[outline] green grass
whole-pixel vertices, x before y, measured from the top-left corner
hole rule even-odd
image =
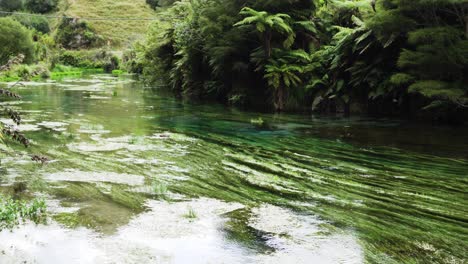
[[[12,82],[19,81],[21,78],[17,76],[0,76],[0,82]]]
[[[117,1],[113,0],[71,0],[65,12],[67,16],[96,18],[106,17],[145,18],[143,19],[154,18],[155,12],[145,2],[145,0],[121,0]],[[135,41],[144,37],[148,26],[150,25],[151,21],[89,21],[89,24],[95,29],[97,33],[103,36],[107,44],[112,47],[126,47]]]

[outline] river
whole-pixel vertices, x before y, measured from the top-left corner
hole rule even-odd
[[[19,127],[32,142],[30,150],[12,144],[15,153],[1,158],[0,192],[28,199],[39,196],[47,201],[49,220],[44,224],[23,223],[15,229],[0,231],[0,263],[208,263],[468,263],[468,129],[460,127],[438,127],[402,121],[365,118],[345,118],[292,114],[270,114],[242,111],[220,105],[186,103],[144,88],[142,84],[129,78],[116,78],[105,75],[92,75],[85,78],[27,84],[16,91],[24,98],[1,103],[20,110],[24,121]],[[30,154],[42,154],[51,160],[45,166],[31,161]],[[19,184],[26,187],[19,193],[13,194]]]

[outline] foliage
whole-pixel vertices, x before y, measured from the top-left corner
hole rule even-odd
[[[156,9],[159,5],[159,0],[146,0],[146,2],[151,8]]]
[[[19,22],[24,26],[30,29],[35,30],[38,32],[43,33],[45,34],[50,32],[50,28],[48,19],[42,16],[33,16],[16,13],[11,16],[14,20],[15,20]]]
[[[71,66],[79,68],[86,68],[90,69],[101,68],[106,72],[110,73],[114,70],[119,69],[120,65],[120,59],[115,55],[111,52],[104,50],[81,50],[77,51],[71,50],[63,50],[60,54],[58,60],[59,63],[64,65]]]
[[[4,64],[12,57],[18,54],[22,54],[25,56],[24,61],[27,63],[32,62],[34,58],[34,45],[32,40],[32,36],[30,31],[18,22],[12,19],[7,17],[8,18],[0,18],[0,64]]]
[[[59,1],[57,0],[24,0],[24,4],[25,8],[32,12],[37,13],[47,13],[56,10]]]
[[[164,7],[169,6],[175,3],[178,0],[146,0],[146,2],[151,8],[155,9],[159,7]]]
[[[57,33],[55,37],[55,41],[63,47],[67,49],[71,49],[90,48],[97,47],[103,45],[103,40],[102,36],[98,35],[92,27],[85,21],[79,19],[63,18],[58,26]]]
[[[393,114],[431,117],[433,111],[454,110],[444,114],[462,117],[467,113],[467,41],[468,31],[466,17],[468,7],[464,1],[423,1],[390,0],[370,1],[305,1],[300,0],[282,1],[254,1],[187,0],[177,2],[169,8],[159,11],[161,20],[154,23],[149,31],[147,41],[133,50],[143,73],[149,82],[159,82],[168,86],[176,93],[190,99],[212,99],[230,103],[240,103],[256,107],[273,107],[277,110],[289,110],[309,108],[324,112],[360,112],[378,114]]]
[[[4,71],[1,75],[3,76],[1,77],[11,77],[12,80],[16,80],[29,81],[36,77],[43,78],[48,78],[50,77],[50,73],[47,65],[43,63],[38,63],[40,64],[29,65],[21,64],[12,66],[8,71]]]
[[[29,220],[38,223],[45,221],[46,217],[46,205],[44,200],[40,199],[34,199],[29,203],[8,198],[0,194],[0,230],[5,229],[11,229],[17,225],[22,221]]]
[[[184,1],[176,2],[172,7],[161,13],[161,21],[157,21],[150,30],[147,41],[137,52],[139,57],[144,58],[141,62],[144,67],[143,71],[149,81],[156,82],[161,81],[186,98],[199,99],[213,99],[233,103],[241,103],[252,106],[269,106],[269,101],[264,99],[272,96],[274,89],[264,90],[260,88],[267,86],[267,82],[263,79],[264,71],[269,56],[275,48],[291,48],[303,39],[294,37],[291,20],[298,15],[277,14],[267,11],[258,11],[261,7],[257,2],[251,1],[254,6],[242,9],[244,5],[235,1],[229,2],[217,0],[211,1]],[[286,12],[292,6],[288,5],[268,3],[262,8],[284,8]],[[309,1],[294,1],[299,5],[310,6]],[[249,89],[249,87],[258,87],[258,89]]]
[[[8,12],[20,10],[23,8],[23,2],[19,0],[1,0],[0,3],[0,10],[4,11],[8,11]]]
[[[39,75],[43,74],[44,68],[39,67],[34,71],[30,72],[28,68],[22,68],[28,66],[20,65],[24,60],[24,55],[20,54],[19,55],[11,59],[5,64],[0,67],[0,78],[6,72],[10,71],[15,67],[19,67],[19,71],[22,76],[17,80],[17,82],[7,88],[9,89],[0,89],[0,95],[6,97],[19,99],[22,97],[10,90],[14,88],[19,84],[19,81]],[[11,125],[7,125],[2,123],[0,126],[0,139],[1,143],[5,143],[6,136],[15,141],[20,143],[27,147],[30,145],[30,141],[15,127]],[[20,114],[16,111],[6,106],[0,106],[2,110],[1,114],[8,117],[12,120],[15,125],[20,125],[22,121]],[[34,155],[32,158],[33,161],[39,161],[43,163],[47,161],[47,158]]]
[[[233,25],[235,26],[239,26],[251,24],[255,24],[255,29],[263,35],[264,43],[264,51],[267,58],[271,57],[271,44],[273,32],[271,31],[275,31],[286,36],[286,38],[283,43],[284,48],[289,48],[294,42],[295,35],[291,26],[288,22],[291,18],[288,14],[270,14],[265,11],[257,11],[249,7],[245,7],[241,10],[240,14],[247,17]]]
[[[122,68],[131,73],[142,74],[143,72],[142,58],[138,56],[141,55],[134,50],[127,50],[123,53],[122,64]]]
[[[58,56],[58,53],[55,41],[53,37],[48,34],[36,33],[34,37],[36,41],[35,41],[34,45],[35,47],[35,51],[34,49],[36,61],[42,62],[48,64],[50,68],[53,68]]]

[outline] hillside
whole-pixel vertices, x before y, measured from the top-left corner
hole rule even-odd
[[[117,1],[113,0],[63,0],[69,2],[62,5],[62,11],[66,16],[93,18],[107,18],[111,17],[136,18],[142,18],[146,19],[154,17],[155,13],[145,2],[145,0],[121,0]],[[89,23],[96,31],[96,32],[104,37],[106,41],[110,41],[111,46],[116,47],[125,47],[134,41],[143,37],[151,21],[127,21],[129,20],[121,21],[116,20],[108,21],[91,21]]]

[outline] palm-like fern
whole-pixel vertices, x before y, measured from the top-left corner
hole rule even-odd
[[[288,90],[298,87],[303,81],[302,76],[307,70],[307,65],[310,61],[310,55],[303,50],[298,50],[286,51],[278,49],[274,49],[272,57],[265,66],[264,77],[266,79],[269,86],[274,89],[274,104],[277,111],[281,111],[284,110],[285,104],[285,98],[286,100]]]
[[[265,11],[257,11],[249,7],[245,7],[241,10],[240,14],[246,17],[241,21],[233,25],[236,26],[241,26],[254,24],[257,31],[262,34],[264,43],[264,47],[267,58],[271,57],[271,49],[272,51],[271,43],[273,35],[273,32],[277,32],[287,37],[283,42],[284,49],[291,47],[294,42],[295,38],[295,34],[293,30],[289,21],[292,18],[286,14],[271,14]]]

